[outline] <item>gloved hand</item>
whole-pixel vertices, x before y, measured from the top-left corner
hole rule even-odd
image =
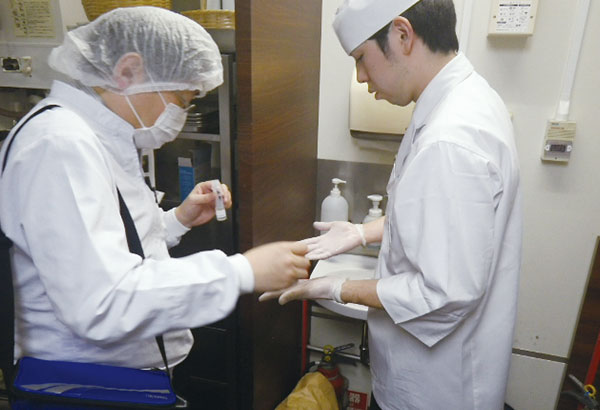
[[[282,306],[292,300],[307,299],[325,299],[334,300],[339,303],[344,303],[341,298],[342,285],[346,280],[346,278],[333,276],[329,276],[313,279],[299,279],[296,284],[288,288],[276,291],[266,292],[259,297],[259,301],[264,301],[279,297],[279,302]]]
[[[366,246],[362,225],[339,221],[333,222],[314,222],[313,227],[320,231],[325,231],[326,233],[320,236],[305,239],[299,242],[308,245],[308,252],[305,256],[310,260],[325,259],[338,254],[343,253],[360,245]]]

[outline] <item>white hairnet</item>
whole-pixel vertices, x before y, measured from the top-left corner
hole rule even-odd
[[[346,0],[338,9],[333,23],[333,27],[344,50],[349,54],[356,48],[391,21],[420,0]]]
[[[52,50],[48,60],[50,67],[90,87],[101,87],[120,94],[130,94],[166,90],[199,90],[202,95],[223,83],[223,72],[220,51],[211,37],[199,23],[179,14],[160,7],[136,7],[118,8],[102,15],[92,22],[68,32],[62,45]],[[138,53],[143,59],[146,77],[142,83],[133,84],[124,89],[119,88],[113,77],[113,71],[116,64],[123,55],[132,52]]]

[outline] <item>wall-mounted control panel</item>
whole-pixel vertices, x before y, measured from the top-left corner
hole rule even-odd
[[[568,162],[570,158],[573,147],[573,142],[575,137],[576,127],[576,123],[573,121],[549,121],[547,125],[542,152],[541,158],[543,161],[564,162]]]
[[[9,73],[19,73],[30,76],[32,72],[31,57],[16,57],[10,56],[4,57],[0,56],[0,64],[2,72]]]
[[[534,30],[535,20],[537,13],[538,0],[494,0],[492,3],[489,25],[489,35],[508,35],[512,36],[517,35],[532,35]]]

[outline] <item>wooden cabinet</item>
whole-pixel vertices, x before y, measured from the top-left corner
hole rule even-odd
[[[297,240],[313,235],[312,223],[315,217],[321,18],[321,0],[236,0],[236,33],[238,96],[238,145],[237,196],[239,203],[239,244],[242,251],[269,242],[280,240]],[[301,375],[301,304],[297,302],[281,307],[275,301],[259,304],[254,296],[244,296],[240,302],[240,388],[242,409],[272,409],[291,392]]]

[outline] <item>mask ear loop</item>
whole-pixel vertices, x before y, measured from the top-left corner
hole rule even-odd
[[[165,107],[165,109],[168,105],[164,97],[160,91],[156,91],[159,95],[159,96],[161,99]]]
[[[165,108],[166,110],[167,105],[168,105],[164,97],[160,91],[159,90],[155,91],[157,92],[162,101]],[[148,77],[151,83],[153,84],[155,83],[149,71],[147,70],[145,70]]]
[[[145,129],[147,128],[141,119],[137,111],[133,106],[133,105],[130,100],[128,94],[125,94],[125,96],[127,103],[133,112],[136,118],[143,128]],[[161,93],[160,91],[156,91],[161,99],[164,105],[164,106],[166,110],[167,105],[166,101],[164,97]],[[150,82],[154,84],[153,78],[147,70],[145,70],[147,75],[150,80]]]
[[[136,118],[143,128],[147,128],[141,119],[141,118],[137,112],[137,111],[133,106],[133,105],[130,100],[128,95],[125,95],[125,97],[126,101],[134,114]]]
[[[156,92],[158,93],[165,107],[165,108],[169,105],[161,92],[162,91],[157,90]],[[196,107],[195,104],[191,104],[185,108],[181,107],[185,112],[189,112],[192,109]],[[150,82],[154,84],[154,81],[150,73],[146,69],[146,73],[150,81]]]
[[[147,128],[141,119],[137,111],[133,106],[127,94],[125,94],[126,101],[133,112],[136,118],[143,128]],[[156,92],[157,92],[165,108],[165,110],[168,106],[168,104],[161,91],[157,90]],[[181,108],[186,112],[190,112],[188,111],[196,107],[194,106],[196,105],[192,104],[185,108]],[[150,82],[154,84],[154,81],[150,73],[146,70],[146,73],[150,81]]]

